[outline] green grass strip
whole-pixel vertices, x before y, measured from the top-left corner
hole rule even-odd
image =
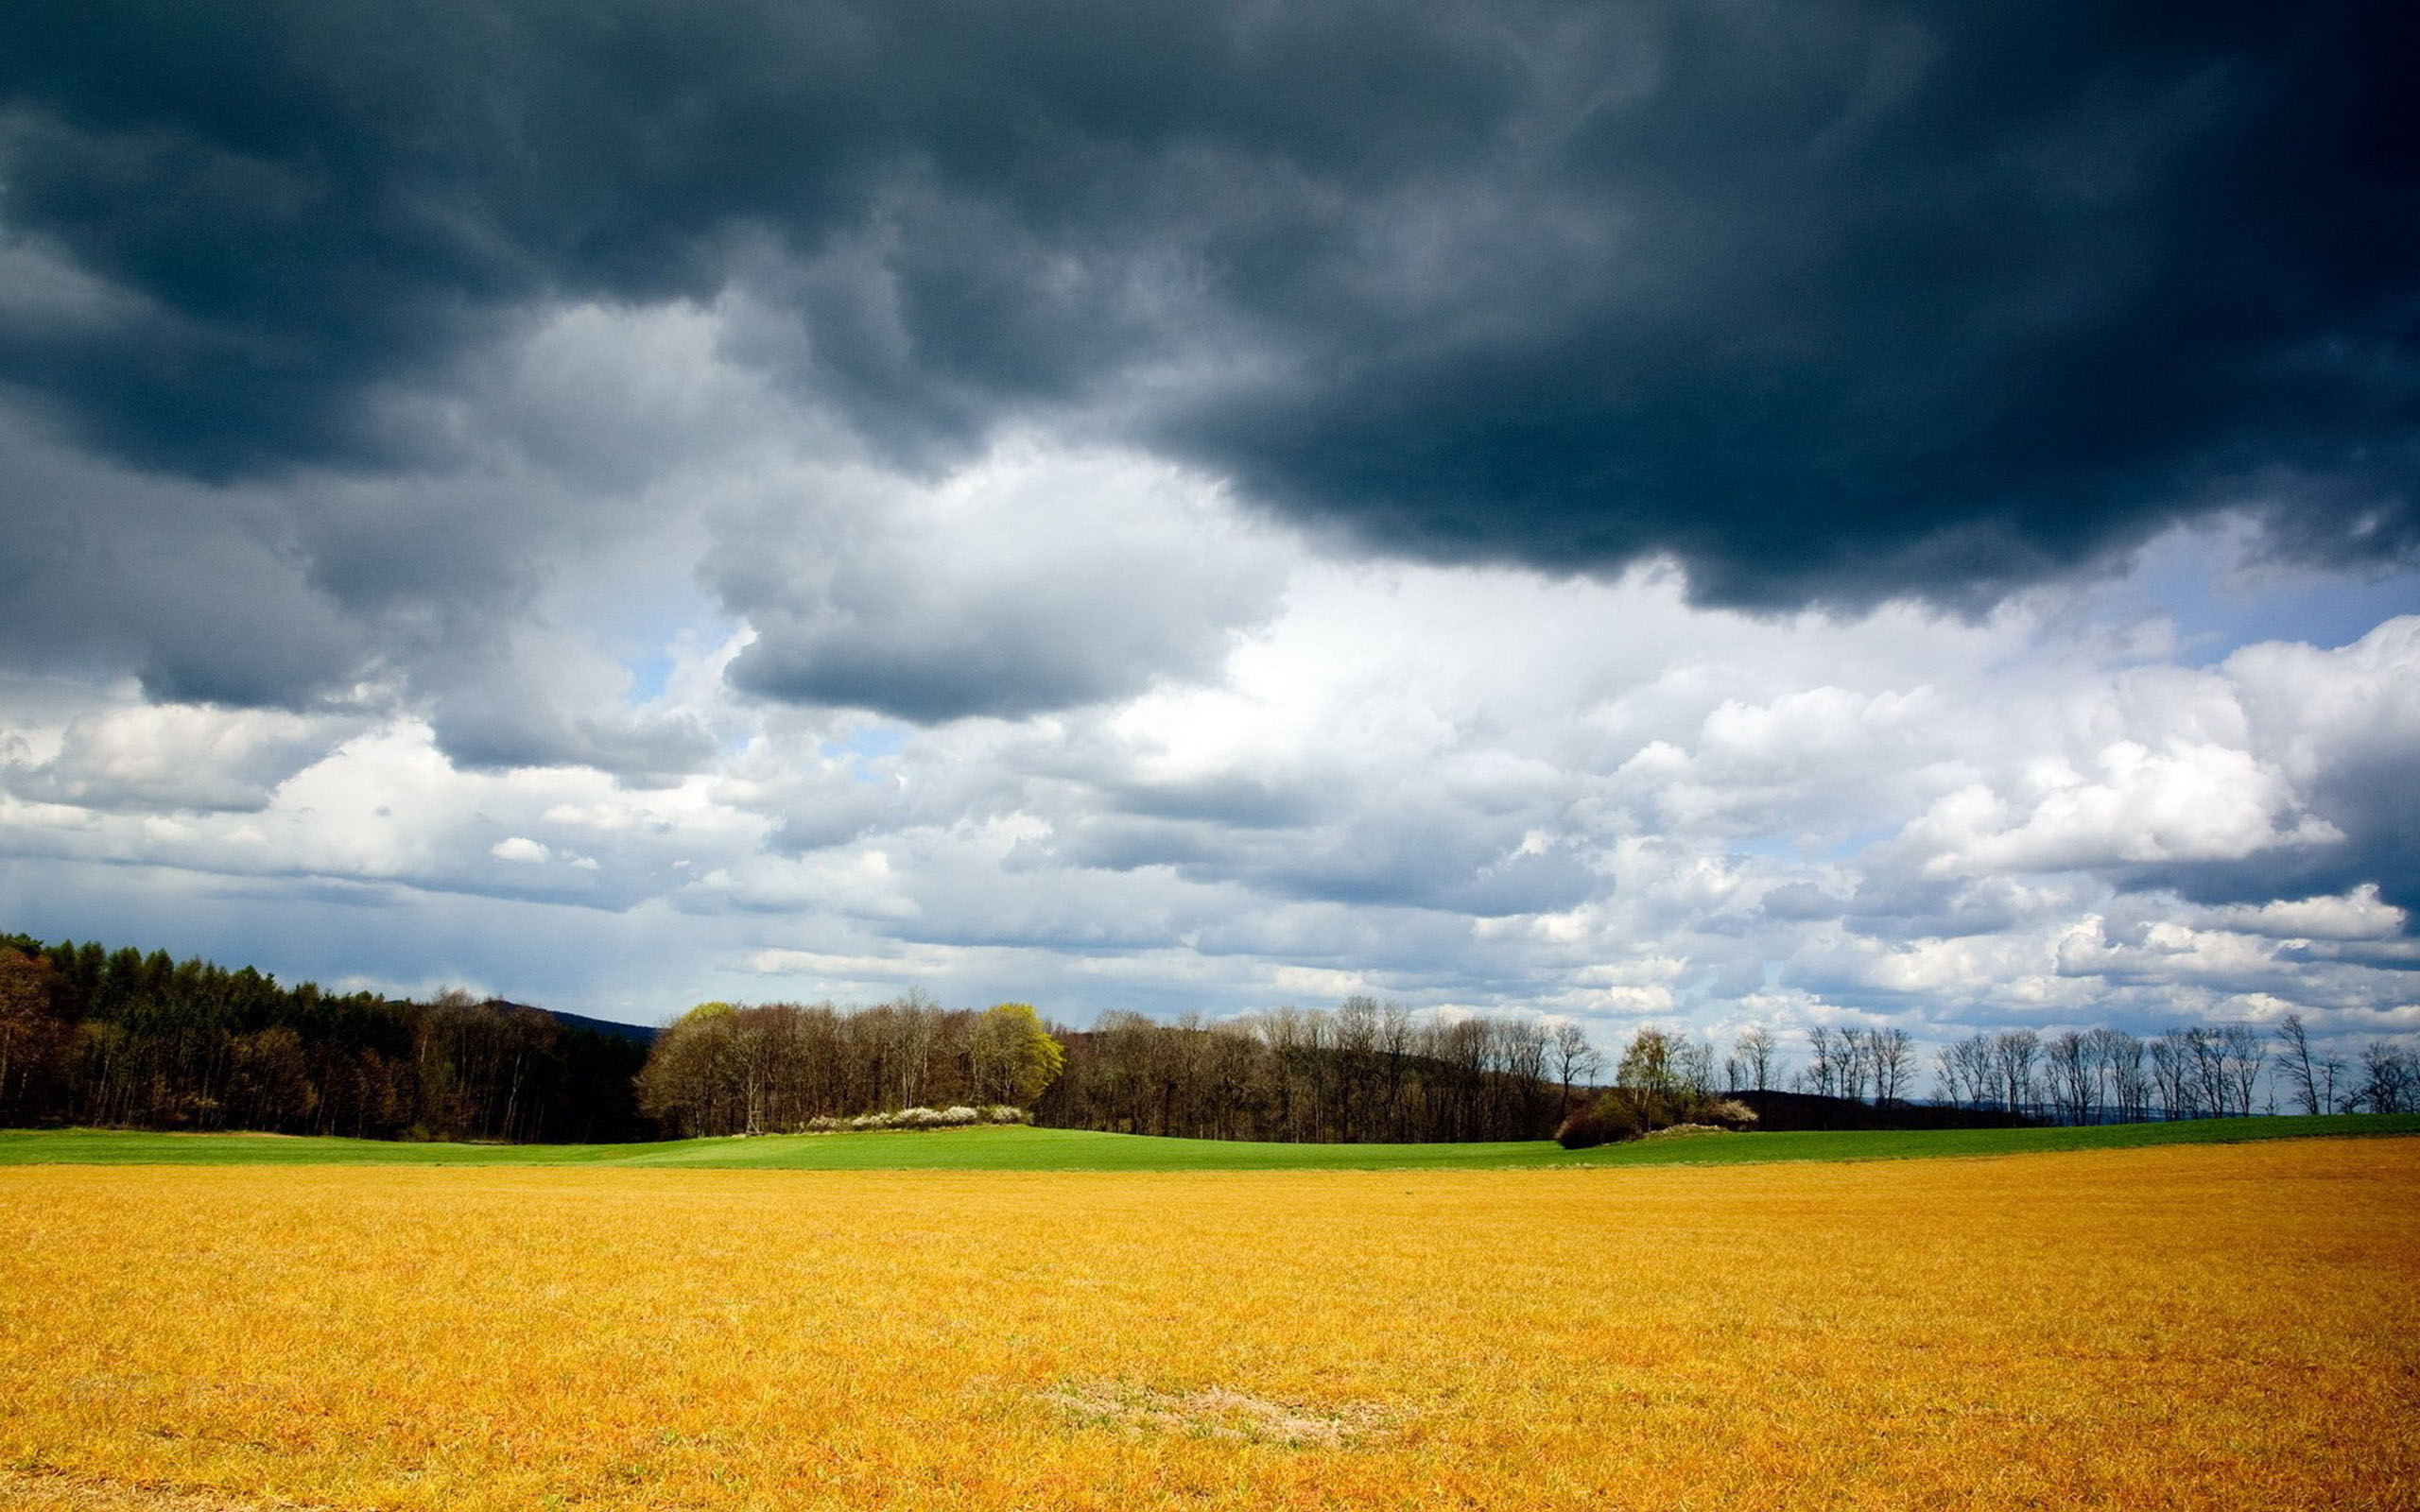
[[[1300,1144],[1203,1141],[1006,1126],[940,1131],[715,1139],[626,1144],[522,1145],[392,1142],[234,1134],[181,1134],[80,1129],[0,1132],[0,1164],[351,1164],[652,1167],[827,1170],[1233,1171],[1368,1169],[1533,1169],[1973,1157],[2290,1138],[2420,1134],[2420,1114],[2258,1117],[2064,1128],[1716,1134],[1675,1137],[1569,1153],[1548,1142],[1447,1144]]]

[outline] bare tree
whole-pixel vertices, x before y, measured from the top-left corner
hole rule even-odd
[[[1933,1064],[1935,1074],[1935,1098],[1956,1108],[1962,1103],[1960,1068],[1958,1063],[1957,1047],[1955,1043],[1936,1048]]]
[[[2267,1039],[2256,1026],[2249,1024],[2232,1024],[2222,1029],[2220,1038],[2235,1109],[2239,1117],[2253,1113],[2260,1073],[2268,1058],[2269,1049]]]
[[[1979,1033],[1944,1048],[1937,1057],[1936,1065],[1941,1083],[1952,1104],[1970,1102],[1978,1108],[1996,1104],[2000,1088],[1996,1077],[1990,1036]]]
[[[1887,1107],[1902,1098],[1908,1083],[1915,1069],[1915,1053],[1913,1041],[1906,1030],[1894,1026],[1870,1031],[1866,1038],[1867,1058],[1872,1069],[1877,1107]]]
[[[1563,1105],[1567,1108],[1570,1104],[1573,1085],[1593,1076],[1601,1064],[1601,1056],[1591,1044],[1584,1031],[1577,1023],[1566,1021],[1557,1025],[1553,1033],[1552,1049],[1562,1088]]]
[[[2032,1029],[2003,1030],[1991,1040],[1993,1068],[2002,1099],[2009,1111],[2022,1113],[2034,1099],[2036,1090],[2034,1065],[2040,1050],[2040,1036]]]
[[[2045,1078],[2049,1102],[2059,1122],[2079,1125],[2088,1121],[2094,1082],[2087,1042],[2083,1034],[2069,1029],[2053,1036],[2044,1043]]]
[[[2147,1044],[2152,1081],[2163,1119],[2174,1120],[2192,1116],[2191,1079],[2181,1031],[2170,1030]]]
[[[1743,1069],[1746,1085],[1760,1092],[1771,1090],[1779,1047],[1773,1036],[1762,1026],[1751,1026],[1739,1035],[1735,1043],[1735,1050]]]
[[[2132,1034],[2109,1028],[2095,1028],[2087,1038],[2093,1042],[2097,1058],[2097,1074],[2106,1077],[2106,1090],[2100,1100],[2121,1121],[2139,1121],[2149,1118],[2150,1088],[2144,1066],[2144,1047],[2142,1041]]]
[[[1385,1137],[1391,1140],[1403,1140],[1409,1112],[1406,1102],[1410,1090],[1417,1026],[1410,1013],[1401,1004],[1390,1001],[1383,1005],[1378,1034],[1378,1051],[1384,1069],[1387,1130]]]
[[[2230,1082],[2224,1040],[2219,1032],[2203,1026],[2192,1026],[2183,1032],[2189,1065],[2196,1086],[2196,1098],[2205,1116],[2225,1116],[2231,1108]]]
[[[1837,1065],[1834,1049],[1834,1035],[1827,1026],[1818,1024],[1806,1030],[1810,1057],[1806,1076],[1809,1091],[1820,1096],[1833,1095],[1835,1091]]]
[[[2420,1057],[2384,1041],[2373,1041],[2363,1052],[2361,1070],[2364,1077],[2361,1085],[2352,1095],[2353,1100],[2377,1114],[2413,1111],[2420,1104]]]
[[[1832,1078],[1839,1095],[1853,1101],[1862,1101],[1866,1091],[1869,1062],[1864,1035],[1854,1028],[1839,1031],[1833,1038],[1832,1052],[1835,1063]]]
[[[1702,1040],[1686,1040],[1678,1041],[1673,1057],[1674,1068],[1683,1085],[1693,1096],[1705,1097],[1714,1092],[1714,1050],[1710,1043]]]
[[[2281,1022],[2278,1035],[2281,1050],[2279,1064],[2290,1092],[2296,1096],[2306,1115],[2317,1115],[2323,1108],[2319,1066],[2314,1059],[2304,1022],[2298,1012],[2290,1012]]]

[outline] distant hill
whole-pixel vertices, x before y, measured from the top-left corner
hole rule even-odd
[[[1746,1105],[1758,1115],[1757,1127],[1763,1131],[1887,1130],[1930,1130],[2016,1127],[2033,1125],[2039,1121],[1997,1109],[1979,1109],[1902,1102],[1880,1107],[1858,1100],[1774,1090],[1761,1091],[1732,1091],[1724,1094]]]
[[[604,1020],[564,1011],[532,1007],[532,1005],[508,1003],[507,1006],[544,1013],[567,1028],[599,1034],[643,1045],[651,1045],[659,1032],[656,1027]]]

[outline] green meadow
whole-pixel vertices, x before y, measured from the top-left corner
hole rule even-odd
[[[1304,1144],[1202,1141],[1009,1126],[922,1132],[769,1136],[614,1144],[507,1144],[421,1143],[239,1134],[182,1134],[83,1129],[0,1131],[0,1164],[263,1164],[555,1165],[812,1170],[1238,1171],[1351,1169],[1516,1169],[1977,1157],[2168,1144],[2420,1133],[2420,1114],[2219,1119],[2066,1128],[1703,1134],[1661,1138],[1575,1152],[1546,1142],[1397,1144]]]

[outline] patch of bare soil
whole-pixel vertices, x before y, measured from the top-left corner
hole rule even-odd
[[[1093,1381],[1066,1383],[1042,1394],[1042,1399],[1074,1420],[1142,1433],[1173,1434],[1307,1448],[1343,1448],[1390,1435],[1403,1415],[1375,1403],[1354,1402],[1324,1404],[1277,1401],[1218,1386],[1190,1392],[1167,1392],[1126,1382]]]

